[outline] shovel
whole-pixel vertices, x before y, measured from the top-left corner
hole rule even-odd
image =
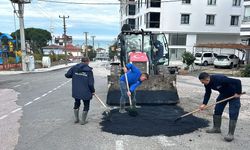
[[[215,103],[205,106],[204,109],[207,109],[217,104],[230,100],[234,98],[235,98],[235,96],[231,96],[231,97],[226,98]],[[181,116],[174,120],[176,121],[174,121],[175,123],[185,117],[200,111],[202,110],[198,108],[199,109],[196,109],[193,111],[185,114]],[[247,94],[246,93],[246,92],[244,92],[239,95]]]
[[[129,97],[129,101],[130,107],[128,109],[128,113],[130,116],[134,116],[134,117],[138,115],[137,110],[136,112],[136,108],[133,107],[132,104],[131,96],[127,96]],[[125,73],[125,77],[127,89],[129,91],[130,88],[129,87],[127,75],[127,73]]]
[[[106,104],[95,94],[94,95],[97,99],[106,109],[104,112],[104,117],[105,115],[106,120],[112,121],[111,118],[112,117],[111,114],[111,109],[106,106],[108,105],[104,105]]]

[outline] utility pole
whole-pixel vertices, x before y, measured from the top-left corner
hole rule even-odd
[[[88,39],[87,38],[88,32],[84,32],[85,36],[85,56],[88,57],[88,51],[87,47]]]
[[[91,36],[92,40],[92,45],[94,51],[94,38],[97,36]]]
[[[59,18],[62,18],[63,19],[63,26],[64,32],[63,36],[64,44],[65,58],[66,60],[65,61],[65,65],[67,65],[68,60],[67,56],[67,52],[66,45],[67,41],[66,28],[66,23],[65,19],[68,18],[69,18],[69,16],[65,17],[64,15],[61,17],[59,14]]]
[[[18,5],[18,13],[20,28],[20,40],[21,44],[22,58],[22,70],[25,71],[29,71],[27,70],[26,57],[26,53],[25,40],[24,25],[24,4],[29,3],[30,3],[30,0],[11,0],[12,3],[17,3]]]

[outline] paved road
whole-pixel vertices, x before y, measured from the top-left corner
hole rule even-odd
[[[205,133],[203,128],[198,129],[189,133],[183,135],[171,136],[164,134],[157,134],[149,136],[141,136],[141,134],[135,135],[114,133],[103,130],[102,112],[105,110],[94,98],[91,102],[91,106],[88,119],[89,123],[83,126],[78,124],[73,124],[73,100],[71,97],[71,81],[63,77],[67,69],[60,70],[41,73],[13,75],[7,76],[0,76],[0,127],[0,150],[7,150],[11,149],[22,150],[57,150],[61,149],[74,150],[86,149],[93,150],[152,150],[175,149],[248,149],[250,136],[248,134],[250,130],[249,123],[249,111],[247,108],[245,114],[239,121],[238,131],[236,131],[236,140],[231,143],[225,143],[222,139],[222,135],[210,135]],[[202,86],[193,78],[186,80],[190,77],[181,76],[177,84],[182,102],[179,106],[188,111],[192,110],[198,106],[200,101],[198,101],[202,92]],[[105,100],[107,89],[106,80],[106,76],[108,72],[103,64],[99,62],[90,64],[94,67],[96,93],[101,99]],[[157,120],[152,117],[145,121],[155,121],[151,127],[144,128],[144,124],[140,124],[142,132],[153,131],[159,131],[155,128],[159,127],[164,128],[158,124]],[[211,112],[207,112],[196,115],[199,117],[211,120]],[[223,134],[226,134],[228,120],[225,116],[223,124]],[[188,88],[193,88],[196,92],[190,96],[190,91],[188,92]],[[158,120],[162,120],[160,115],[156,113]],[[190,97],[195,94],[197,97]],[[135,129],[140,130],[138,127]]]

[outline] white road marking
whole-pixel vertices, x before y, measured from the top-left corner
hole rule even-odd
[[[123,140],[122,142],[122,140],[116,140],[116,150],[124,150]]]
[[[41,96],[42,97],[44,97],[48,94],[46,93]]]
[[[42,98],[43,97],[47,96],[48,94],[53,92],[54,91],[58,89],[70,81],[72,80],[70,80],[65,82],[64,83],[59,86],[58,86],[52,90],[51,90],[44,94],[40,97],[35,98],[34,100],[30,101],[27,103],[22,107],[18,108],[14,110],[9,113],[7,113],[7,114],[0,117],[0,121],[1,120],[5,118],[9,116],[7,115],[11,113],[12,114],[17,112],[23,109],[24,106],[27,106],[33,103],[33,102],[38,100]],[[23,82],[23,85],[28,84],[29,84],[29,82],[25,82],[24,84]],[[16,86],[13,87],[18,87],[22,85],[16,85]],[[121,150],[123,150],[122,148]]]
[[[17,85],[15,86],[13,87],[15,88],[20,86],[22,85]]]
[[[13,113],[14,113],[21,110],[23,108],[18,108],[16,109],[10,112]]]
[[[31,101],[27,103],[23,106],[27,106],[31,104],[32,103],[34,102]]]
[[[40,99],[42,97],[38,97],[33,100],[34,101],[36,101]]]
[[[1,120],[5,118],[9,116],[7,115],[3,115],[5,116],[0,117],[0,121]]]

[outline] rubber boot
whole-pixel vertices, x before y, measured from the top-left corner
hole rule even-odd
[[[228,135],[223,138],[228,142],[231,142],[234,138],[234,133],[236,126],[237,120],[230,120],[229,123],[229,128]]]
[[[75,119],[74,123],[78,123],[79,121],[79,109],[74,109],[74,113]]]
[[[86,125],[84,124],[88,123],[86,120],[88,112],[89,111],[83,111],[82,116],[81,125]]]
[[[125,107],[125,103],[124,102],[120,102],[120,106],[119,113],[126,113]]]
[[[217,115],[213,115],[213,128],[206,130],[207,133],[221,133],[221,128],[220,130],[221,124],[221,116]]]

